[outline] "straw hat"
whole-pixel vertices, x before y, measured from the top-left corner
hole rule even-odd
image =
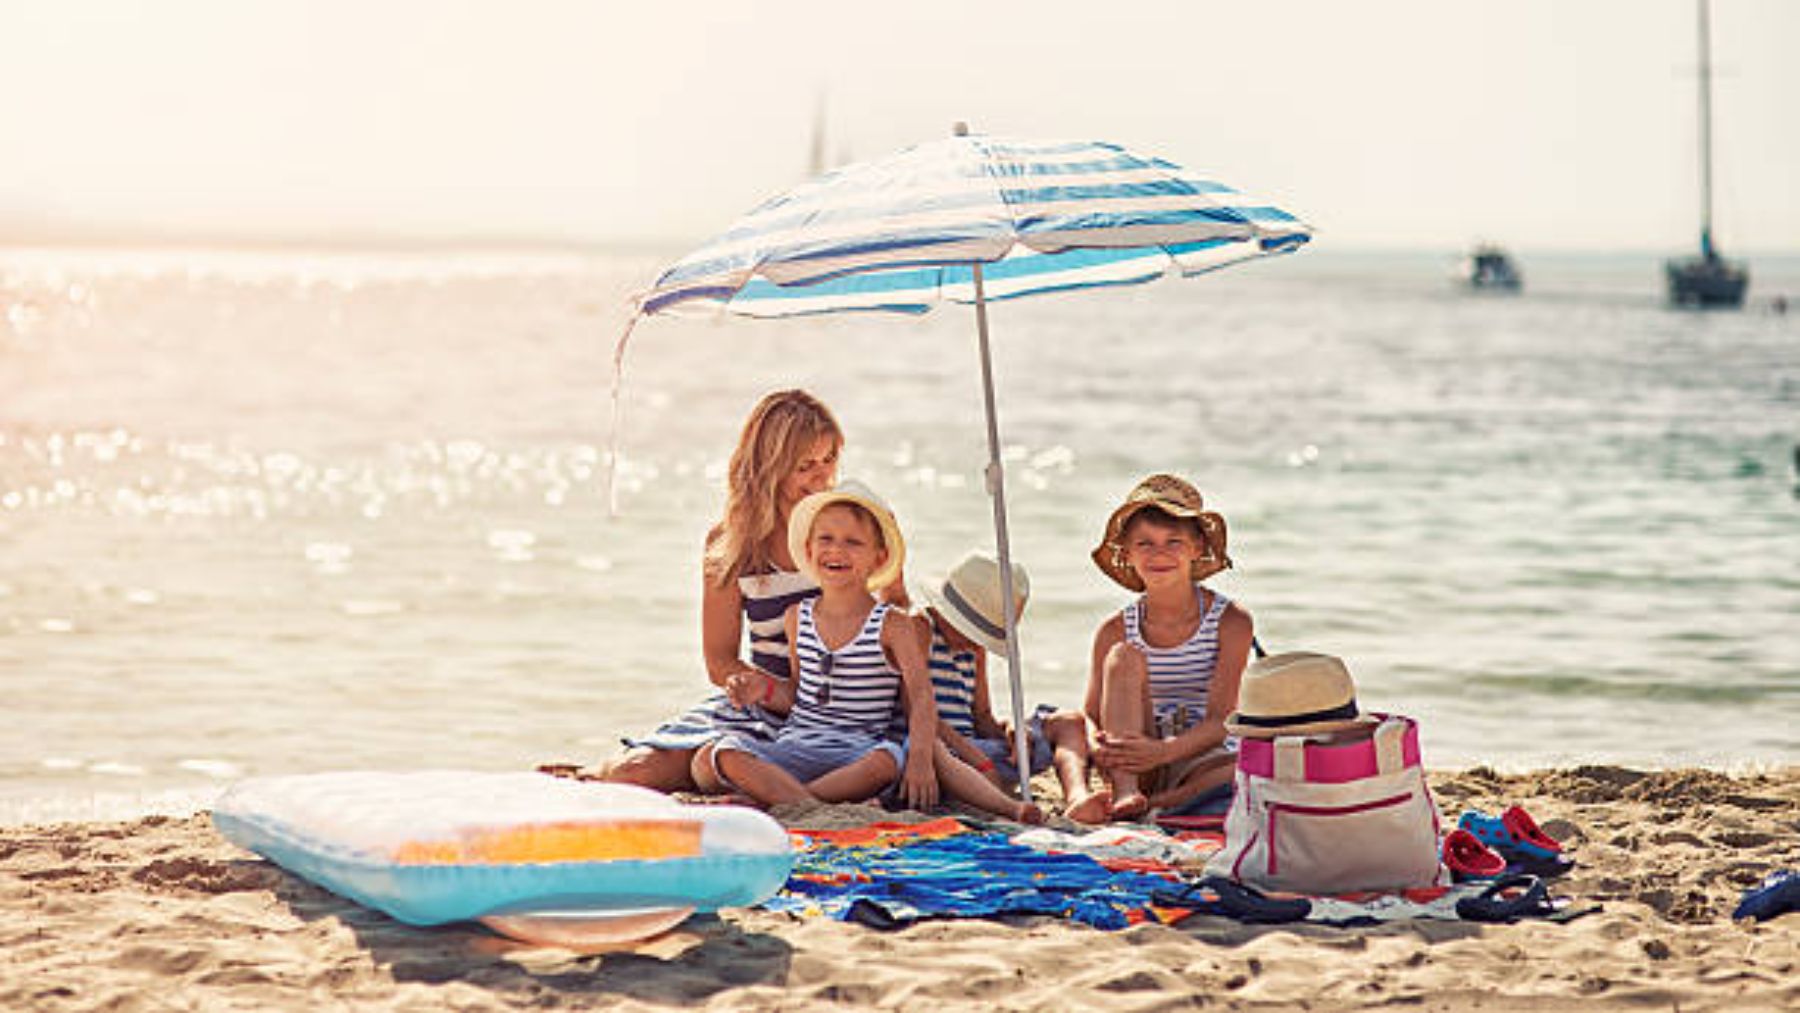
[[[1201,493],[1189,482],[1170,474],[1153,474],[1140,482],[1108,519],[1102,541],[1092,552],[1093,561],[1112,580],[1133,591],[1144,591],[1145,584],[1126,561],[1122,540],[1125,529],[1138,512],[1153,506],[1176,518],[1192,518],[1198,522],[1204,538],[1203,554],[1192,563],[1190,575],[1197,582],[1232,565],[1227,553],[1227,530],[1224,518],[1216,512],[1204,510]]]
[[[1226,731],[1241,737],[1260,738],[1322,734],[1375,724],[1377,719],[1359,710],[1353,681],[1344,663],[1338,657],[1310,652],[1289,652],[1260,658],[1247,667],[1240,683],[1237,710],[1225,720]]]
[[[999,563],[990,555],[971,552],[955,565],[942,580],[924,588],[922,593],[927,602],[956,630],[997,655],[1006,654],[1005,619],[1001,604],[1004,598]],[[1012,569],[1015,621],[1022,612],[1029,597],[1029,581],[1025,568],[1014,562]]]
[[[887,561],[869,576],[867,584],[870,591],[877,591],[893,582],[902,571],[905,554],[905,543],[891,508],[867,486],[855,480],[845,480],[832,489],[808,495],[794,507],[789,519],[788,536],[790,553],[801,572],[816,582],[820,579],[807,557],[806,544],[817,515],[826,506],[843,502],[859,504],[873,515],[880,527],[887,553]]]

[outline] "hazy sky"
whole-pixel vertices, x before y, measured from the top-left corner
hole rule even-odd
[[[35,242],[77,228],[90,238],[149,229],[196,237],[693,243],[804,175],[818,98],[824,94],[830,151],[864,158],[946,134],[955,119],[996,134],[1117,140],[1270,197],[1311,221],[1333,246],[1459,247],[1480,236],[1524,247],[1658,250],[1692,245],[1698,224],[1694,4],[1688,0],[1266,0],[1242,3],[919,0],[904,4],[493,0],[0,0],[0,242]],[[1728,252],[1800,248],[1800,1],[1715,0],[1716,206],[1720,239]]]

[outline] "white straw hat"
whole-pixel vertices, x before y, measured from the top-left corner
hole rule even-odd
[[[992,556],[971,551],[950,570],[944,578],[925,587],[922,592],[928,603],[955,629],[995,654],[1004,656],[1006,652],[1005,619],[1001,603],[1004,597],[999,563]],[[1029,580],[1023,565],[1012,563],[1015,623],[1022,613],[1029,597]]]
[[[1240,682],[1237,710],[1225,720],[1226,731],[1241,737],[1260,738],[1322,734],[1373,724],[1377,721],[1358,708],[1354,683],[1341,658],[1310,652],[1290,652],[1259,658],[1247,667]]]
[[[832,489],[809,495],[796,504],[789,518],[788,537],[790,553],[800,571],[817,583],[818,575],[808,559],[806,546],[814,521],[821,510],[835,503],[854,503],[869,511],[877,521],[887,554],[886,562],[871,573],[866,584],[871,592],[878,591],[894,581],[902,571],[905,555],[905,544],[892,510],[882,499],[865,485],[855,480],[845,480]]]

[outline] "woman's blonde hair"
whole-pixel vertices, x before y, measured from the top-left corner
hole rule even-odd
[[[780,525],[778,498],[780,486],[819,441],[828,438],[841,447],[843,437],[837,422],[825,404],[801,389],[775,391],[762,398],[749,415],[729,463],[724,517],[709,537],[704,560],[705,579],[720,586],[742,574],[766,571],[774,565],[768,548]]]

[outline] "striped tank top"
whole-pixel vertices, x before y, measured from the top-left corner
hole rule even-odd
[[[882,648],[881,635],[889,604],[877,603],[852,641],[834,652],[826,649],[814,621],[815,598],[801,602],[797,620],[796,652],[800,665],[796,700],[779,737],[786,739],[821,734],[882,736],[899,698],[901,678],[889,665]]]
[[[976,655],[971,651],[953,651],[940,635],[934,631],[930,646],[929,667],[937,713],[940,720],[964,736],[974,738],[976,733],[973,721],[972,708],[975,687]]]
[[[1158,717],[1173,716],[1185,710],[1194,722],[1205,716],[1210,684],[1217,665],[1220,620],[1229,602],[1221,593],[1210,592],[1213,600],[1192,635],[1180,645],[1164,648],[1150,646],[1142,635],[1141,624],[1143,601],[1140,596],[1122,611],[1126,641],[1146,656],[1153,710]],[[1205,589],[1195,584],[1196,600],[1204,601]]]
[[[971,651],[953,651],[934,628],[930,644],[929,669],[936,709],[939,720],[968,738],[976,738],[972,711],[976,669],[976,655]],[[908,735],[910,728],[907,714],[897,697],[888,730],[888,739],[902,742]]]
[[[739,577],[738,582],[749,639],[751,665],[784,679],[791,677],[790,662],[784,619],[787,609],[795,603],[819,595],[818,584],[802,573],[777,569],[764,573]]]

